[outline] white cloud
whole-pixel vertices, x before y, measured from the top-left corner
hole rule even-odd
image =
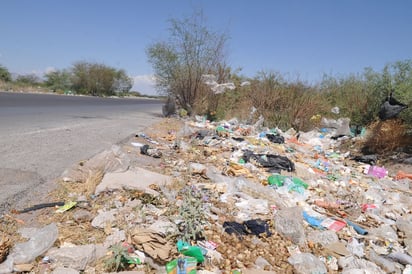
[[[153,75],[138,75],[132,77],[134,82],[134,84],[131,90],[140,92],[141,94],[150,95],[157,95],[155,88],[155,76]]]
[[[46,68],[44,73],[47,74],[51,72],[57,71],[57,69],[56,68],[51,66],[52,67],[48,67]]]

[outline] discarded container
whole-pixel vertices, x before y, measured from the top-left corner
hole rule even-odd
[[[381,179],[388,175],[388,171],[383,167],[375,166],[370,166],[367,171],[367,174],[370,175],[374,176]]]
[[[368,234],[368,230],[367,232],[366,230],[362,228],[358,225],[346,219],[345,218],[346,223],[350,226],[353,227],[356,232],[361,235],[365,235]]]
[[[327,218],[323,220],[321,224],[322,226],[327,228],[336,232],[340,231],[342,228],[346,226],[345,222],[338,220],[336,220],[331,218]]]
[[[393,273],[396,271],[396,267],[394,262],[383,257],[378,255],[372,248],[370,251],[369,249],[368,258],[369,260],[375,263],[388,273]]]
[[[313,217],[309,215],[308,214],[307,212],[303,211],[303,216],[306,222],[308,222],[311,226],[319,228],[323,228],[322,223],[323,220],[322,220],[318,218]]]
[[[179,240],[177,244],[177,248],[179,252],[186,256],[195,258],[196,259],[198,263],[202,263],[205,259],[202,250],[202,248],[198,246],[192,246],[189,244],[185,242]]]
[[[196,271],[197,261],[195,258],[191,257],[180,257],[166,264],[166,272],[169,274],[196,274]]]
[[[289,183],[289,188],[292,189],[302,187],[306,189],[308,188],[308,184],[303,181],[299,178],[296,177],[286,176],[278,174],[273,174],[269,176],[267,180],[269,185],[274,185],[278,187],[280,187],[284,186],[285,183]]]

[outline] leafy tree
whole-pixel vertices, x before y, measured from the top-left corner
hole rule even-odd
[[[12,80],[11,75],[7,68],[1,65],[0,66],[0,80],[6,82],[10,82]]]
[[[28,85],[37,85],[41,83],[41,79],[36,75],[34,74],[27,74],[25,75],[20,75],[16,78],[15,82],[19,84]]]
[[[116,91],[128,92],[132,86],[132,81],[126,74],[124,70],[117,70],[114,68],[98,63],[90,63],[82,61],[74,64],[72,68],[72,84],[74,89],[78,92],[95,96],[107,96],[114,95]]]
[[[49,87],[54,91],[59,90],[66,90],[70,88],[71,86],[71,77],[72,77],[71,73],[67,70],[57,70],[47,73],[45,76],[45,85]]]
[[[113,86],[113,90],[118,93],[128,93],[132,87],[133,85],[133,79],[126,74],[125,70],[121,69],[116,72],[116,73]]]
[[[205,19],[202,12],[195,12],[192,16],[181,20],[175,19],[171,19],[169,28],[170,36],[168,40],[157,42],[149,46],[147,50],[148,59],[154,70],[156,78],[156,86],[159,93],[164,95],[168,95],[176,98],[179,105],[186,109],[191,113],[194,111],[194,105],[205,99],[211,93],[210,88],[205,85],[202,80],[202,75],[207,74],[212,74],[216,75],[219,82],[226,81],[229,75],[226,63],[225,46],[227,39],[226,35],[210,30],[206,25]]]

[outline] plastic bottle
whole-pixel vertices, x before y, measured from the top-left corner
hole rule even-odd
[[[373,262],[375,263],[388,273],[393,273],[397,270],[396,269],[395,263],[383,257],[378,255],[373,249],[371,249],[368,254],[368,259]]]

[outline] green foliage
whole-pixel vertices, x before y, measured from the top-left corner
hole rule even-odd
[[[187,18],[181,20],[173,19],[170,20],[170,37],[168,41],[157,42],[149,46],[147,50],[148,59],[154,69],[156,78],[156,86],[159,93],[175,97],[182,108],[187,109],[190,115],[204,109],[198,110],[193,107],[198,106],[203,104],[208,99],[208,95],[211,91],[202,81],[202,74],[216,74],[220,82],[227,78],[224,48],[227,39],[225,35],[220,33],[211,31],[205,24],[205,19],[201,11]]]
[[[29,85],[39,85],[41,82],[40,78],[34,74],[28,74],[24,75],[20,75],[16,78],[15,83],[28,86]]]
[[[108,96],[115,95],[116,92],[128,92],[132,86],[132,79],[126,75],[125,70],[116,70],[116,69],[103,64],[83,62],[83,61],[74,64],[72,68],[72,85],[73,89],[80,93],[96,96]]]
[[[280,74],[271,72],[261,72],[252,82],[250,89],[250,99],[260,115],[264,116],[266,125],[270,127],[276,126],[284,130],[292,127],[298,130],[307,130],[311,125],[310,118],[315,115],[320,113],[324,113],[328,105],[324,97],[314,88],[298,80],[291,82],[287,82]]]
[[[71,85],[71,78],[72,76],[70,72],[66,70],[57,70],[47,73],[45,76],[45,85],[53,90],[54,92],[59,91],[64,91],[70,89]]]
[[[105,262],[105,267],[107,271],[113,271],[117,272],[120,271],[125,270],[128,268],[130,260],[132,259],[129,255],[126,247],[122,246],[123,245],[119,243],[110,247],[109,250],[111,251],[111,255]]]
[[[231,79],[236,85],[236,90],[216,95],[212,94],[209,100],[209,117],[214,117],[219,119],[237,117],[243,120],[251,121],[250,111],[253,106],[257,109],[254,119],[261,115],[265,118],[265,125],[271,127],[278,127],[282,129],[294,128],[298,130],[308,130],[318,125],[316,121],[309,119],[316,115],[331,118],[347,117],[351,119],[351,125],[367,126],[377,120],[377,115],[383,102],[392,90],[395,98],[405,104],[410,105],[399,116],[410,130],[412,126],[412,60],[407,60],[386,65],[381,72],[374,71],[370,68],[366,68],[362,74],[337,77],[325,75],[320,83],[316,85],[309,85],[299,80],[286,80],[280,73],[268,72],[260,72],[254,79],[250,80],[251,85],[242,87],[240,83],[242,78],[234,74],[231,75]],[[331,113],[331,108],[337,106],[341,110],[338,115]]]
[[[10,82],[12,80],[11,75],[7,68],[1,65],[0,66],[0,81],[6,82]]]
[[[195,240],[202,237],[204,225],[207,223],[203,201],[204,201],[204,194],[200,190],[193,187],[186,187],[182,189],[180,194],[183,196],[183,203],[179,210],[179,215],[183,220],[183,226],[181,230],[181,239],[186,242],[190,242],[190,240]]]

